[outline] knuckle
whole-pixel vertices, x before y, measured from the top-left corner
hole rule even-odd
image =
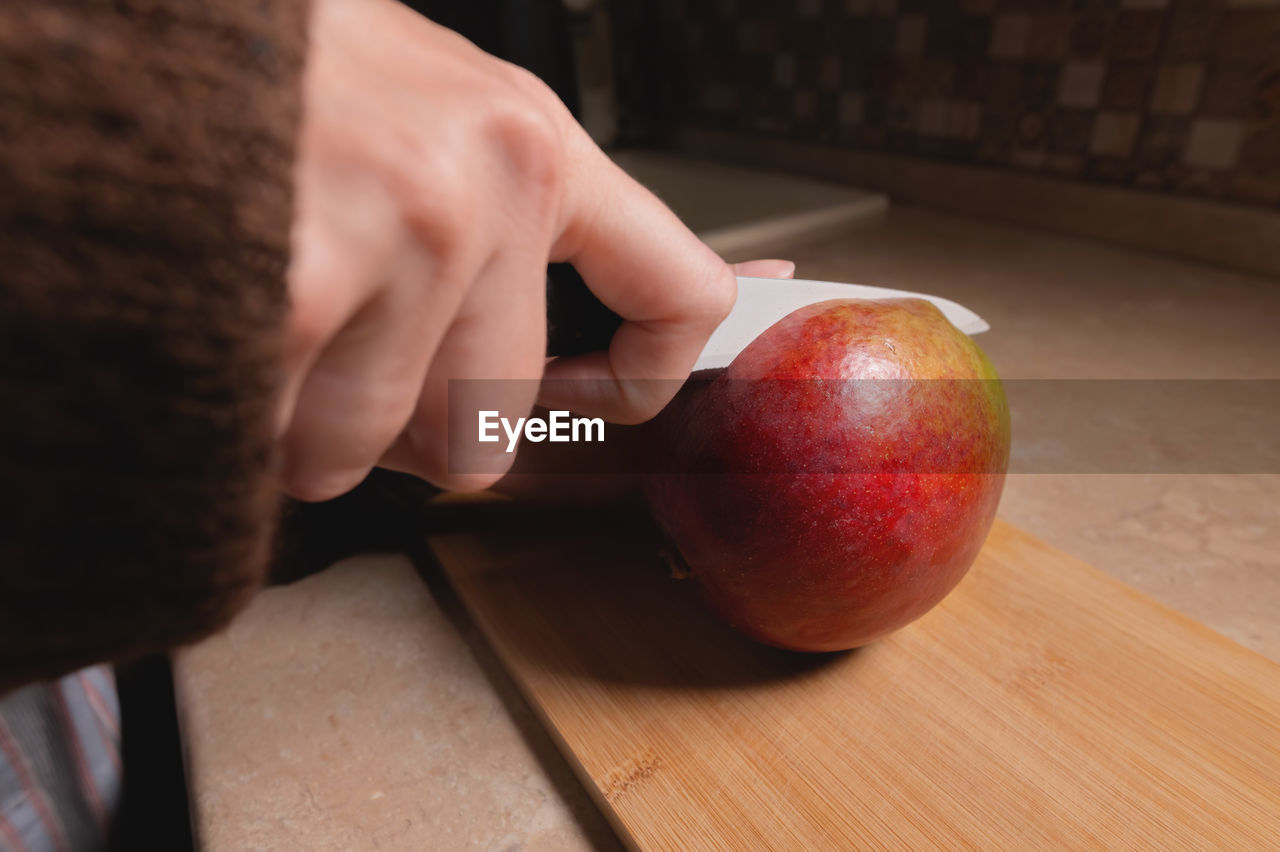
[[[635,388],[632,383],[623,382],[619,389],[620,411],[616,418],[620,425],[636,425],[652,419],[663,409],[668,399],[659,392],[655,392],[652,388],[642,389]]]
[[[358,401],[353,407],[361,413],[351,432],[344,439],[346,451],[371,467],[393,443],[401,433],[412,416],[416,401],[416,394],[413,389],[401,381],[387,385],[369,387],[358,397]]]
[[[736,302],[737,290],[736,278],[730,268],[712,254],[705,262],[691,270],[686,286],[672,292],[661,318],[677,322],[682,327],[696,333],[709,333],[727,317]]]
[[[731,269],[717,258],[706,276],[706,283],[697,292],[695,303],[696,312],[718,323],[728,316],[736,301],[737,291],[736,278]]]
[[[564,178],[563,148],[558,110],[548,105],[547,100],[556,96],[548,91],[544,97],[539,91],[547,87],[534,77],[534,83],[518,83],[510,88],[505,96],[494,103],[489,119],[489,132],[509,170],[522,186],[550,190],[558,189]],[[515,76],[517,82],[533,76],[520,68]]]
[[[407,195],[403,207],[403,215],[412,232],[427,250],[438,257],[449,257],[461,252],[476,222],[479,201],[458,164],[463,159],[451,157],[440,151],[433,151],[419,158],[406,180]]]
[[[507,80],[511,88],[529,102],[536,104],[549,113],[558,109],[563,111],[564,107],[558,95],[537,75],[523,67],[511,64],[506,64]]]
[[[655,296],[651,311],[651,319],[656,322],[668,322],[695,332],[705,329],[712,329],[727,317],[736,302],[737,292],[736,278],[730,268],[705,246],[700,246],[701,256],[685,256],[680,277]]]
[[[336,332],[341,321],[335,300],[325,297],[333,289],[319,281],[313,286],[295,287],[291,297],[286,328],[285,351],[287,361],[293,365],[298,365],[323,349],[329,340]]]
[[[447,441],[440,439],[435,428],[414,422],[401,434],[407,453],[406,465],[413,474],[446,491],[472,493],[490,488],[508,473],[514,461],[514,454],[489,453],[462,459],[451,459]]]
[[[353,389],[348,378],[332,375],[321,369],[310,374],[303,389],[297,410],[283,441],[284,459],[281,478],[284,489],[295,498],[308,501],[327,500],[345,493],[360,483],[394,441],[411,414],[415,395],[402,384],[363,382]]]

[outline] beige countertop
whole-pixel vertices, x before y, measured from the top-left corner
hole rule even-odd
[[[266,591],[229,630],[178,655],[176,673],[196,830],[207,849],[614,849],[619,844],[442,579],[425,568],[422,575],[402,556],[353,558],[295,585]],[[1280,378],[1280,282],[1137,252],[907,207],[894,207],[882,222],[782,253],[798,262],[798,275],[927,291],[954,299],[980,312],[994,327],[980,341],[1005,378]],[[1280,474],[1021,474],[1009,476],[1001,516],[1274,660],[1280,656]]]

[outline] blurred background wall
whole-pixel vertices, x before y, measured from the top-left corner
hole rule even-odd
[[[784,4],[745,0],[609,0],[621,143],[665,145],[683,133],[705,131],[751,140],[787,140],[851,151],[900,156],[1273,209],[1280,208],[1280,0],[798,0]]]

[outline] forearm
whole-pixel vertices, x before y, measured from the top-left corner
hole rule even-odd
[[[131,656],[196,638],[224,624],[262,581],[276,505],[273,440],[292,201],[291,172],[299,115],[306,12],[302,0],[193,4],[159,1],[124,4],[102,1],[12,2],[0,3],[0,403],[0,690],[99,660]]]

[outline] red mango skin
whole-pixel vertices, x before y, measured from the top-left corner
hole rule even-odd
[[[799,651],[823,652],[855,648],[894,631],[927,612],[955,587],[976,558],[994,518],[1008,464],[1010,429],[1007,402],[995,371],[978,346],[924,299],[831,301],[802,308],[770,327],[712,381],[691,382],[653,424],[658,472],[646,478],[646,497],[657,521],[674,544],[710,608],[733,627],[766,644]]]

